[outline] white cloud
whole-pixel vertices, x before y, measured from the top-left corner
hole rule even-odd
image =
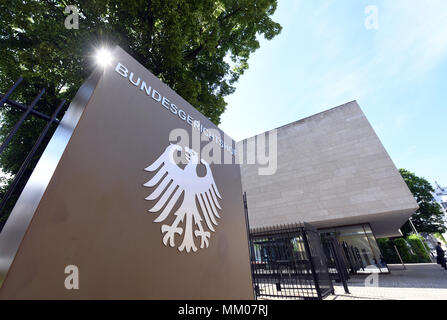
[[[319,94],[323,106],[327,104],[334,106],[350,100],[357,99],[368,94],[378,94],[383,87],[407,81],[419,81],[446,59],[447,53],[447,1],[443,0],[421,1],[400,0],[398,1],[383,1],[379,6],[380,27],[378,31],[372,30],[359,30],[353,27],[353,23],[356,19],[340,24],[334,23],[341,21],[340,17],[334,18],[333,10],[327,9],[324,15],[315,16],[315,21],[323,21],[315,25],[315,37],[321,37],[326,41],[320,42],[324,46],[319,49],[337,57],[337,61],[328,66],[327,71],[317,77],[309,79],[311,84]],[[363,52],[359,54],[350,52],[355,45],[355,37],[363,37],[357,41],[363,42]],[[357,28],[365,28],[362,24]],[[362,10],[359,15],[364,14]],[[317,11],[322,14],[321,10]]]
[[[281,35],[271,41],[263,41],[260,49],[250,58],[250,68],[239,81],[236,93],[227,99],[230,103],[223,117],[224,128],[237,139],[244,138],[352,100],[365,101],[364,110],[367,114],[392,111],[403,113],[402,92],[393,94],[398,90],[421,84],[444,60],[447,55],[447,0],[418,1],[412,0],[339,1],[291,1],[281,0],[275,17],[284,27]],[[379,9],[379,30],[366,30],[364,23],[366,16],[364,9],[368,4],[375,4]],[[269,84],[270,92],[278,94],[278,99],[258,98],[260,88],[264,88],[269,79],[279,79]],[[404,110],[412,116],[408,119],[395,120],[402,129],[413,117],[414,109]],[[380,130],[383,136],[390,132],[390,126],[395,114],[390,114],[391,119]],[[390,96],[400,103],[391,105]],[[413,106],[419,109],[420,103]]]
[[[387,59],[389,68],[387,70],[393,74],[403,74],[416,77],[429,71],[435,67],[445,59],[447,51],[447,39],[446,35],[447,25],[447,2],[442,0],[418,1],[401,0],[397,1],[384,1],[381,6],[385,24],[382,24],[383,28],[383,38],[378,42],[380,53],[379,59],[383,60]]]

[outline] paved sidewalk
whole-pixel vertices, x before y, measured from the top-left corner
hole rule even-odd
[[[368,276],[362,275],[351,276],[348,285],[351,294],[345,294],[342,285],[336,284],[335,289],[335,294],[326,298],[326,300],[402,300],[447,300],[447,271],[443,269],[437,264],[432,263],[428,264],[406,264],[407,270],[403,270],[402,265],[389,265],[390,274],[385,274],[377,275],[378,282],[378,286],[365,286],[365,281]],[[370,285],[373,280],[371,276],[368,280]]]

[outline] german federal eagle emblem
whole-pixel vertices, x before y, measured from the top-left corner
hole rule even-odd
[[[179,251],[194,252],[198,250],[194,238],[198,239],[201,249],[209,247],[210,231],[215,232],[214,226],[218,224],[216,219],[220,217],[218,212],[221,208],[219,201],[221,196],[216,186],[209,163],[198,157],[197,152],[185,146],[184,151],[187,164],[183,169],[175,162],[174,154],[182,150],[181,146],[174,144],[170,144],[154,163],[143,170],[156,173],[144,186],[153,189],[151,193],[145,200],[158,200],[152,208],[147,211],[154,213],[161,211],[154,221],[158,223],[163,222],[172,213],[175,217],[173,224],[162,224],[161,229],[164,245],[175,246],[175,235],[183,236],[182,242],[178,248]],[[206,169],[206,174],[202,177],[197,174],[197,166],[201,163]],[[180,205],[177,210],[172,210],[180,199]],[[203,228],[205,222],[207,229]]]

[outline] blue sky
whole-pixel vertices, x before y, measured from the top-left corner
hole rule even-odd
[[[442,185],[447,186],[447,149],[445,141],[447,134],[447,0],[369,0],[279,0],[277,11],[273,18],[283,26],[282,33],[271,41],[261,40],[261,48],[252,55],[249,61],[250,66],[236,85],[237,91],[226,99],[228,105],[219,127],[237,141],[353,100],[357,100],[397,167],[404,168],[426,178],[432,183],[436,180]],[[375,5],[378,10],[378,29],[366,29],[364,20],[370,15],[364,12],[368,5]]]

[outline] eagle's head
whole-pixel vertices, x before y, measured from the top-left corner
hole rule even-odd
[[[198,153],[192,149],[188,148],[189,147],[184,147],[185,153],[185,157],[187,161],[187,165],[195,165],[199,164],[199,162]]]
[[[182,147],[176,144],[172,144],[168,147],[169,149],[169,157],[171,162],[176,164],[182,169],[186,171],[196,172],[197,168],[201,164],[205,165],[206,169],[204,170],[208,170],[208,166],[207,162],[199,158],[199,154],[194,150],[188,147]],[[181,152],[184,155],[180,156]],[[177,153],[177,156],[174,154]]]

